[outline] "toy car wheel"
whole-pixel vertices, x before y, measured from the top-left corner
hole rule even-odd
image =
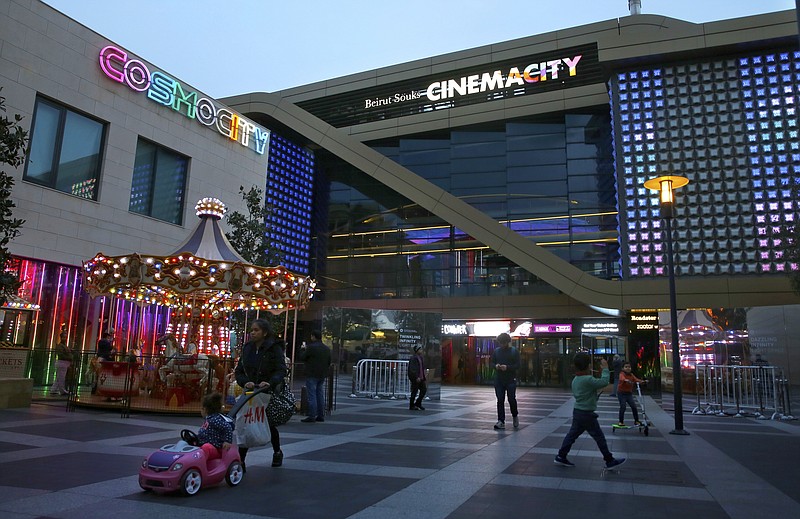
[[[238,485],[242,481],[244,472],[241,463],[238,461],[234,461],[229,465],[226,476],[226,483],[232,487]]]
[[[199,470],[195,469],[189,469],[182,477],[180,483],[180,488],[183,494],[190,496],[195,495],[200,490],[202,483],[202,476]]]

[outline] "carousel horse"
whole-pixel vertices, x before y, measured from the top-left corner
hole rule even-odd
[[[189,389],[192,395],[198,397],[205,392],[203,387],[206,382],[211,381],[211,388],[216,388],[219,382],[210,366],[210,360],[206,354],[189,354],[183,353],[177,340],[171,333],[159,338],[156,344],[165,345],[166,353],[163,363],[158,369],[159,378],[162,384],[168,388],[173,387],[183,387]]]

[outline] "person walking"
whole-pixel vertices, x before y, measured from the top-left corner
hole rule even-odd
[[[520,362],[519,350],[511,346],[511,336],[507,333],[502,333],[496,337],[497,346],[493,352],[491,362],[495,369],[495,377],[494,384],[497,401],[497,422],[493,429],[500,430],[505,429],[505,399],[507,395],[514,428],[519,428],[518,410],[516,398],[516,377]]]
[[[274,337],[270,323],[263,319],[256,319],[251,323],[250,334],[250,340],[243,346],[241,355],[235,369],[236,383],[249,392],[257,387],[268,387],[277,393],[287,373],[287,369],[282,341]],[[273,452],[272,467],[282,466],[283,454],[281,450],[279,433],[277,427],[270,423],[269,427]],[[243,469],[246,470],[245,459],[248,451],[248,447],[239,447],[239,451]]]
[[[422,402],[427,393],[426,375],[421,344],[416,344],[413,349],[415,354],[409,359],[408,372],[408,377],[410,381],[411,391],[409,405],[409,410],[426,410]]]
[[[332,358],[330,348],[321,342],[322,335],[319,330],[315,330],[310,333],[310,345],[302,344],[300,355],[300,360],[305,363],[306,377],[306,390],[308,409],[308,416],[300,421],[305,423],[316,422],[324,422],[325,408],[325,383],[330,367]]]
[[[608,362],[603,358],[600,362],[602,371],[600,378],[594,377],[589,369],[591,359],[588,353],[582,352],[576,354],[573,361],[576,371],[576,375],[572,382],[572,392],[575,399],[572,424],[554,460],[555,464],[573,468],[575,464],[568,460],[567,456],[573,444],[583,432],[587,432],[595,441],[602,454],[608,468],[613,468],[625,462],[625,458],[614,458],[607,445],[605,437],[598,422],[598,416],[596,412],[598,396],[596,391],[605,387],[609,384],[609,377]]]
[[[59,395],[63,396],[69,394],[66,388],[66,378],[67,372],[72,363],[74,354],[72,350],[67,344],[68,331],[62,331],[59,335],[59,340],[55,347],[55,353],[57,358],[56,363],[56,375],[55,380],[51,388],[50,395]]]

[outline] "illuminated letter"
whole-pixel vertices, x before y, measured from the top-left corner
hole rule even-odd
[[[186,96],[180,84],[176,80],[174,87],[174,91],[175,95],[172,107],[175,110],[180,112],[180,108],[181,104],[186,104],[187,108],[187,112],[186,113],[187,117],[194,119],[195,115],[197,92],[192,92]]]
[[[207,98],[200,98],[196,104],[196,117],[198,121],[207,126],[213,125],[216,119],[216,108],[212,101]]]
[[[249,136],[253,133],[255,129],[255,125],[245,120],[240,119],[240,124],[242,129],[241,133],[241,137],[240,141],[243,146],[249,147]]]
[[[557,79],[558,77],[558,70],[560,63],[561,65],[561,60],[556,60],[552,61],[548,61],[547,64],[550,69],[550,75],[551,79]]]
[[[229,138],[232,140],[238,140],[239,131],[240,125],[240,119],[238,115],[234,113],[231,117],[230,129],[230,133]]]
[[[225,109],[220,109],[217,113],[217,117],[216,126],[218,130],[221,134],[230,138],[234,130],[232,123],[232,114],[229,110]]]
[[[567,66],[569,70],[569,76],[576,76],[576,67],[578,63],[581,59],[583,55],[579,55],[570,60],[571,59],[563,58],[563,61]]]
[[[263,155],[265,152],[266,146],[269,140],[270,132],[259,127],[255,127],[254,135],[254,139],[256,150],[256,152]]]
[[[174,90],[175,80],[158,71],[154,71],[151,76],[151,86],[147,93],[147,97],[154,101],[166,106],[172,105],[174,96],[173,92]]]
[[[463,96],[466,92],[466,78],[462,77],[459,81],[450,79],[447,84],[447,97],[454,97],[454,93],[456,93]]]
[[[529,83],[534,83],[539,81],[539,73],[538,64],[529,64],[524,70],[523,76],[525,81]],[[532,73],[535,72],[535,74]]]
[[[124,70],[125,81],[131,89],[141,92],[147,90],[150,85],[150,72],[144,63],[139,60],[133,60],[127,61]]]
[[[470,94],[479,93],[479,75],[472,75],[467,78],[467,92]]]
[[[515,84],[517,85],[524,86],[524,82],[522,77],[517,67],[513,67],[509,72],[508,77],[506,81],[505,88],[509,88],[511,86]]]
[[[503,80],[501,72],[497,69],[490,77],[489,73],[483,73],[481,81],[481,91],[489,90],[490,91],[498,88],[502,88],[503,84]]]
[[[100,66],[104,73],[112,80],[122,83],[124,82],[124,67],[127,60],[127,54],[123,51],[113,46],[107,46],[101,50],[99,57]],[[119,68],[112,66],[112,61],[120,63]]]
[[[429,100],[434,101],[438,101],[440,98],[441,87],[439,82],[430,84],[426,91],[426,95]]]

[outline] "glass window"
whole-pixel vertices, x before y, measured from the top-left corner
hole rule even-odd
[[[137,145],[132,183],[129,211],[153,217],[161,220],[180,225],[182,221],[186,180],[189,158],[140,138]]]
[[[24,180],[59,190],[77,196],[93,200],[97,199],[105,130],[105,124],[50,101],[37,97],[33,123],[29,158],[24,176]]]

